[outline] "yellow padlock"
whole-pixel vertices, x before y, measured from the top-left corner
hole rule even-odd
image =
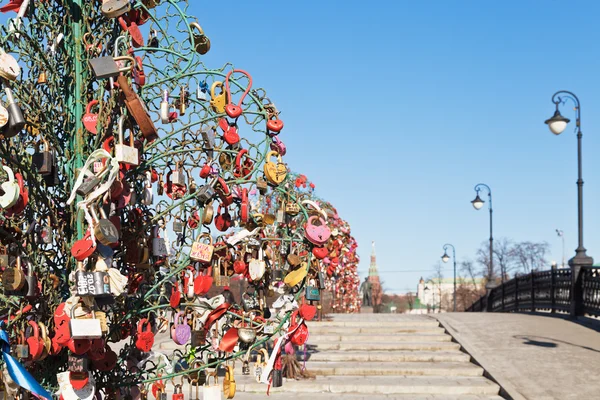
[[[217,113],[224,113],[227,102],[227,96],[225,91],[223,87],[223,83],[220,81],[215,81],[211,87],[211,96],[210,105],[213,111]],[[220,88],[220,93],[217,95],[215,94],[215,90],[217,87]]]
[[[270,151],[267,155],[267,160],[264,165],[264,173],[267,180],[273,185],[278,185],[284,181],[287,175],[287,169],[286,165],[282,162],[282,158],[278,153],[274,151]],[[277,165],[269,159],[273,156],[277,156]]]

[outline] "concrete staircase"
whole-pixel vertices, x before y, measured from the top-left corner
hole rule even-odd
[[[482,368],[470,363],[470,356],[460,351],[460,347],[440,326],[437,321],[426,316],[418,316],[382,314],[356,314],[352,315],[335,315],[331,321],[310,323],[307,369],[317,374],[316,380],[285,381],[282,388],[271,388],[271,399],[289,398],[318,400],[340,398],[351,400],[388,398],[401,399],[490,399],[500,400],[498,385],[484,377]],[[238,377],[238,400],[258,398],[258,393],[265,394],[266,386]],[[304,356],[300,351],[299,358]]]

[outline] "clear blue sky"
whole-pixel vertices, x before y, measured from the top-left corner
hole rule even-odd
[[[287,162],[294,170],[307,174],[317,185],[318,194],[335,204],[343,217],[350,221],[360,246],[362,276],[368,270],[371,239],[376,241],[379,269],[389,292],[414,291],[420,275],[429,276],[442,253],[443,243],[454,243],[459,261],[473,256],[477,247],[488,238],[488,207],[476,212],[469,203],[474,197],[473,185],[485,181],[493,189],[495,236],[520,240],[547,241],[552,246],[550,260],[561,261],[561,245],[554,228],[565,229],[568,259],[576,246],[576,141],[573,122],[561,136],[554,137],[543,122],[554,112],[550,97],[561,88],[576,92],[582,103],[582,127],[584,135],[585,225],[587,253],[600,259],[600,157],[600,54],[599,1],[438,1],[335,1],[269,2],[264,1],[202,2],[190,7],[212,40],[212,50],[204,59],[208,66],[218,66],[227,61],[251,73],[257,86],[263,86],[281,111],[286,126],[281,137],[288,146]],[[565,116],[575,119],[570,105],[562,109]],[[419,270],[411,273],[392,272],[401,270]],[[444,276],[452,276],[449,264]]]

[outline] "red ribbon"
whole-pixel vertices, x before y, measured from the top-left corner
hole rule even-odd
[[[238,329],[232,326],[224,335],[219,345],[218,349],[225,352],[229,353],[233,351],[238,341]]]
[[[208,332],[214,323],[219,319],[226,313],[230,306],[231,305],[227,303],[223,303],[223,304],[214,309],[209,315],[206,321],[204,326],[206,331]]]

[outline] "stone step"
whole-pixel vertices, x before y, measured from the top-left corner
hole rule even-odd
[[[318,377],[314,380],[294,381],[286,381],[281,388],[271,388],[271,393],[284,392],[288,394],[293,393],[320,393],[327,392],[344,394],[350,393],[376,395],[381,394],[416,394],[461,395],[497,395],[499,391],[498,385],[482,377],[448,377],[414,376],[407,377],[401,376],[374,376],[370,377],[348,376],[330,376],[326,377]],[[237,387],[239,392],[265,392],[265,386],[257,383],[238,383]]]
[[[340,334],[344,335],[367,334],[392,334],[399,333],[432,334],[430,333],[438,334],[442,334],[446,331],[441,327],[426,326],[418,327],[335,327],[327,326],[311,325],[309,329],[311,334]]]
[[[398,327],[402,328],[413,327],[439,327],[439,323],[435,320],[422,319],[418,320],[411,320],[399,321],[388,319],[389,320],[373,321],[320,321],[314,321],[306,322],[309,328],[314,326],[331,327],[356,327],[360,328],[365,327],[373,327],[394,328]]]
[[[347,335],[323,334],[315,334],[311,333],[309,339],[309,343],[336,342],[348,343],[371,342],[375,340],[379,342],[391,343],[402,342],[421,342],[425,341],[430,342],[450,342],[452,339],[450,335],[444,334],[420,334],[402,333],[390,335],[377,335],[369,334]]]
[[[309,371],[321,376],[396,376],[400,375],[405,376],[435,376],[439,377],[444,376],[452,377],[459,376],[482,376],[484,372],[482,368],[470,363],[434,362],[411,362],[405,363],[399,362],[395,363],[383,362],[358,362],[354,363],[342,362],[314,362],[312,361],[306,364]]]
[[[310,339],[309,340],[308,350],[315,349],[319,351],[334,350],[360,351],[379,350],[385,350],[389,351],[393,350],[408,351],[436,351],[440,350],[444,351],[451,350],[457,350],[461,347],[458,343],[450,342],[397,342],[393,343],[381,342],[346,342],[342,343],[338,342],[317,342]]]
[[[409,362],[458,362],[469,363],[470,359],[469,355],[458,350],[452,351],[418,351],[389,351],[383,352],[367,351],[363,352],[333,351],[310,353],[307,354],[307,366],[309,370],[313,362],[365,362],[369,361],[376,362],[388,362],[392,363]],[[298,360],[302,361],[304,357],[303,351],[298,351]]]
[[[496,395],[438,395],[434,394],[426,395],[404,394],[394,394],[388,395],[382,394],[376,395],[354,394],[344,393],[343,400],[384,400],[388,399],[401,400],[505,400],[501,397]],[[292,400],[340,400],[339,394],[335,393],[319,393],[301,394],[295,393]],[[260,395],[256,393],[247,393],[242,392],[236,393],[235,400],[256,400]],[[283,392],[275,393],[271,392],[268,398],[264,395],[266,400],[271,400],[290,399],[290,394]]]

